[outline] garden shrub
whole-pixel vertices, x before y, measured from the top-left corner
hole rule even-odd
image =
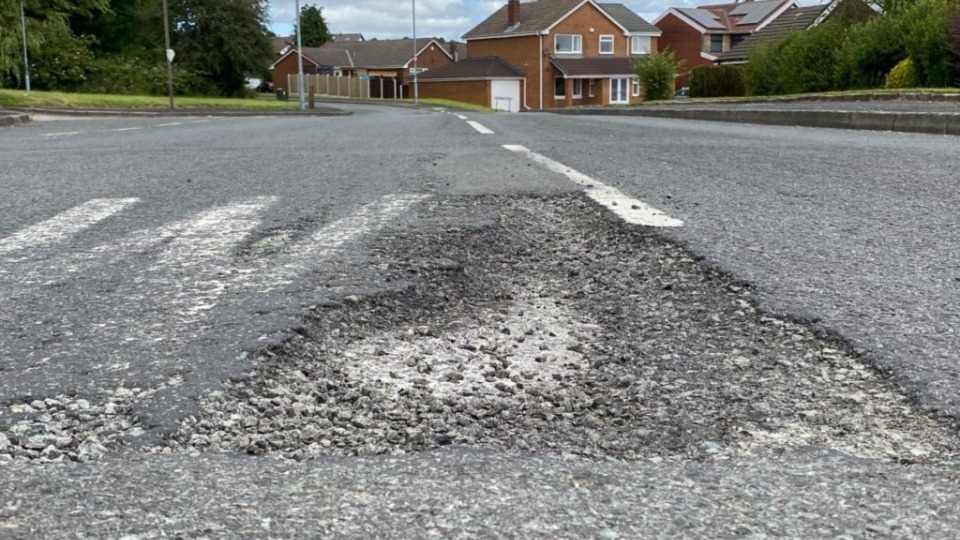
[[[913,88],[919,86],[918,76],[915,64],[912,59],[908,57],[896,65],[890,72],[886,78],[885,88],[892,89]]]
[[[673,97],[675,79],[680,68],[680,64],[672,51],[664,50],[633,62],[633,66],[643,88],[644,101],[665,100]]]
[[[866,22],[849,27],[842,44],[837,53],[835,80],[837,89],[865,89],[881,87],[884,83],[886,74],[901,60],[907,55],[902,34],[895,18],[878,16]]]
[[[746,67],[743,73],[743,78],[747,95],[758,96],[773,95],[779,92],[779,68],[777,60],[779,47],[775,44],[760,44],[751,51]]]
[[[912,58],[916,66],[919,85],[927,87],[940,87],[949,86],[952,81],[949,50],[947,44],[947,25],[948,15],[955,6],[952,2],[957,0],[920,0],[905,9],[897,19],[907,55]]]
[[[746,95],[743,76],[743,69],[738,66],[700,66],[691,70],[690,81],[690,97],[737,97]]]

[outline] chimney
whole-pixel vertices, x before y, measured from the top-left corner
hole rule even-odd
[[[508,27],[513,27],[520,23],[520,0],[508,0]]]

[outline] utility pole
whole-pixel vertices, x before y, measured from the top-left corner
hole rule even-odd
[[[300,6],[299,0],[296,0],[295,4],[296,14],[296,27],[297,41],[298,63],[298,83],[299,105],[299,110],[305,110],[304,91],[304,82],[303,63],[302,48],[301,29]]]
[[[26,25],[24,6],[23,0],[20,0],[20,6],[21,24],[23,48],[23,52],[25,71],[25,84],[26,92],[30,92],[31,88],[29,63],[27,42]]]
[[[419,97],[418,86],[418,68],[417,53],[419,52],[417,46],[416,23],[416,0],[412,0],[413,34],[413,78],[414,100],[415,105],[418,104]]]
[[[165,53],[167,68],[167,80],[169,103],[170,111],[174,110],[174,90],[173,83],[172,62],[174,58],[174,52],[171,48],[169,31],[170,27],[167,0],[162,0],[163,17],[164,25]]]

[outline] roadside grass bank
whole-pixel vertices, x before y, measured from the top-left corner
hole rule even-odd
[[[21,90],[0,90],[0,107],[29,109],[50,107],[84,109],[122,109],[167,108],[170,100],[165,96],[139,96],[33,91],[28,93]],[[175,97],[175,109],[196,108],[212,108],[262,110],[285,110],[296,109],[297,105],[295,101],[285,101],[258,99],[184,97]]]
[[[953,101],[960,102],[960,88],[947,87],[949,88],[935,88],[858,90],[784,95],[706,98],[675,99],[644,102],[633,106],[639,107],[669,104],[740,103],[769,103],[789,101]]]

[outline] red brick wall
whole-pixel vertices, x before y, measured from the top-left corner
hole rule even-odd
[[[430,98],[445,99],[474,104],[486,107],[491,107],[490,81],[468,81],[446,82],[440,81],[432,82],[425,80],[419,82],[419,95],[423,98]]]
[[[711,65],[712,62],[701,57],[702,43],[702,35],[695,29],[671,13],[666,15],[656,26],[662,31],[662,35],[659,39],[659,50],[669,49],[675,53],[677,59],[684,62],[684,67],[676,84],[677,88],[687,85],[687,73],[695,67],[703,65]]]
[[[421,69],[433,69],[447,65],[452,63],[453,61],[442,49],[438,44],[432,44],[417,55],[417,66]],[[398,70],[401,80],[405,84],[411,82],[408,70]],[[412,69],[412,61],[410,66]]]
[[[525,73],[526,77],[525,103],[521,103],[521,108],[525,105],[533,109],[539,108],[539,87],[541,78],[539,68],[540,50],[540,39],[536,36],[524,36],[520,37],[483,40],[471,40],[466,43],[466,57],[499,56]],[[552,92],[552,77],[549,87],[544,87],[545,92]],[[548,62],[544,59],[544,68]]]
[[[289,90],[288,85],[288,75],[296,76],[298,72],[298,55],[294,53],[286,56],[272,69],[272,79],[275,89],[280,88],[284,88]],[[303,62],[305,72],[310,68],[317,66],[305,56]]]

